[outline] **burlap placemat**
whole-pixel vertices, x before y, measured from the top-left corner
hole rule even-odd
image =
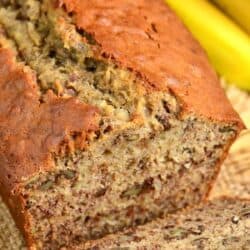
[[[213,198],[217,196],[224,195],[244,197],[250,198],[250,130],[243,132],[240,137],[230,150],[230,154],[222,167],[222,169],[216,184],[213,190],[210,198]],[[24,244],[23,240],[12,219],[6,207],[0,199],[0,250],[25,250]],[[227,93],[229,98],[237,111],[238,111],[248,127],[250,128],[250,95],[247,94],[233,87],[227,87]]]

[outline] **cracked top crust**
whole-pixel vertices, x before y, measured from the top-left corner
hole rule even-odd
[[[99,51],[98,54],[106,58],[113,59],[117,63],[126,68],[130,69],[143,79],[147,86],[152,90],[172,91],[182,103],[184,112],[195,113],[210,119],[218,121],[231,122],[236,123],[242,129],[243,125],[238,115],[233,109],[220,86],[217,75],[210,65],[204,52],[198,42],[194,40],[190,33],[170,9],[166,6],[162,0],[157,0],[153,1],[147,0],[111,0],[107,1],[97,0],[82,1],[80,0],[59,0],[57,6],[64,6],[69,13],[74,14],[77,27],[92,35],[97,43],[97,45],[93,45],[93,49]]]
[[[11,190],[24,178],[40,170],[52,169],[54,162],[51,155],[61,155],[75,149],[81,149],[85,146],[89,133],[96,131],[99,127],[99,116],[97,108],[79,102],[74,98],[62,98],[55,96],[50,90],[44,97],[44,101],[40,101],[39,89],[34,76],[30,71],[15,62],[13,54],[9,49],[0,49],[0,101],[0,158],[1,166],[0,185],[7,186]]]

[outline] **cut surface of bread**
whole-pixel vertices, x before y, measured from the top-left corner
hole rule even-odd
[[[224,199],[216,200],[204,205],[201,205],[193,209],[164,218],[158,219],[148,224],[127,230],[117,234],[107,236],[102,239],[90,242],[82,246],[71,248],[77,250],[81,250],[86,249],[90,250],[113,249],[136,250],[136,249],[183,250],[246,250],[250,249],[250,200]]]
[[[215,73],[211,68],[202,49],[171,11],[159,0],[153,2],[151,12],[149,1],[110,1],[103,7],[103,1],[76,1],[0,0],[0,158],[1,164],[0,191],[19,227],[23,232],[30,249],[58,249],[101,237],[128,227],[143,224],[165,213],[173,212],[184,207],[198,203],[205,199],[218,173],[220,164],[225,157],[230,145],[243,127],[242,122],[229,103],[220,87]],[[124,40],[129,47],[123,47],[120,43]],[[175,29],[178,34],[167,35]],[[86,16],[87,24],[80,18]],[[134,21],[139,12],[138,23]],[[141,50],[139,44],[147,46]],[[124,10],[128,15],[124,20]],[[112,41],[120,45],[116,48]],[[148,68],[152,61],[152,69]]]

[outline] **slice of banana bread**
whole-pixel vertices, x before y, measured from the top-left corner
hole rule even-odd
[[[224,199],[225,198],[216,200],[193,209],[164,218],[158,219],[145,225],[135,228],[131,228],[123,232],[116,234],[107,236],[102,239],[90,242],[84,245],[72,248],[75,250],[81,250],[85,249],[90,250],[108,249],[139,250],[143,249],[148,250],[152,249],[181,250],[250,250],[250,200]]]
[[[220,87],[216,74],[210,66],[204,52],[178,19],[162,1],[102,0],[81,1],[35,0],[0,0],[0,160],[1,164],[0,191],[18,225],[22,230],[31,249],[58,249],[99,237],[133,225],[142,224],[166,212],[172,212],[184,207],[198,203],[205,199],[219,171],[219,166],[226,155],[230,145],[244,125],[231,106]]]

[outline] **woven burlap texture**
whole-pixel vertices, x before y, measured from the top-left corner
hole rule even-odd
[[[228,157],[223,165],[216,184],[210,196],[211,199],[215,197],[223,195],[250,198],[250,130],[248,130],[243,132],[231,149]],[[0,199],[0,250],[22,250],[26,249],[24,246],[23,240],[10,215],[6,207]],[[248,128],[250,128],[250,96],[247,94],[233,87],[228,87],[227,92],[228,96],[235,108],[240,114]]]

